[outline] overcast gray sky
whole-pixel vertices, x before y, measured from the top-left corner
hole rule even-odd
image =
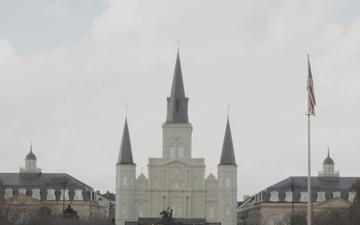
[[[43,0],[25,1],[0,1],[0,172],[17,172],[22,167],[31,141],[42,172],[67,173],[102,192],[115,190],[115,166],[118,156],[125,116],[125,103],[128,103],[128,120],[134,158],[139,176],[142,168],[147,175],[148,157],[162,157],[162,124],[166,118],[166,99],[169,95],[175,63],[177,44],[175,40],[180,37],[180,55],[186,94],[189,98],[189,119],[193,126],[193,157],[205,158],[207,176],[211,170],[216,176],[225,129],[228,103],[230,106],[230,120],[238,168],[238,199],[247,194],[253,194],[289,176],[307,174],[307,129],[306,104],[307,54],[310,54],[317,103],[316,116],[311,118],[312,144],[312,175],[316,176],[327,154],[327,146],[341,176],[359,176],[360,140],[360,1],[340,0],[319,1],[309,0],[296,1],[278,0],[221,1],[205,0],[194,1],[144,0],[87,0],[71,1]]]

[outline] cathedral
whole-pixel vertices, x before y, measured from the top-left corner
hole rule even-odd
[[[162,124],[163,133],[162,158],[148,158],[148,178],[144,174],[136,175],[136,165],[132,153],[128,124],[126,118],[123,132],[118,160],[116,166],[116,225],[135,224],[154,224],[160,217],[159,212],[163,210],[170,212],[174,222],[185,224],[210,224],[233,225],[237,224],[237,166],[235,158],[229,119],[227,121],[222,151],[219,150],[219,162],[217,170],[217,179],[212,173],[205,178],[205,158],[192,158],[192,126],[188,118],[188,102],[189,98],[185,96],[185,92],[179,55],[178,51],[170,96],[167,100],[167,110],[166,121]]]

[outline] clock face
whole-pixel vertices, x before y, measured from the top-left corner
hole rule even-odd
[[[178,177],[182,175],[182,172],[180,167],[178,166],[174,166],[172,169],[172,174],[176,177]]]

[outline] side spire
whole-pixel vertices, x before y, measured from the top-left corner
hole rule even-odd
[[[224,139],[220,163],[219,165],[236,165],[234,150],[232,139],[231,131],[230,127],[229,118],[227,118],[227,122],[226,127]]]
[[[176,62],[173,80],[170,96],[170,97],[167,98],[167,115],[166,122],[169,123],[189,123],[188,116],[188,99],[185,95],[181,66],[179,54],[179,52],[178,51]]]
[[[118,160],[117,164],[134,164],[133,160],[131,144],[130,139],[129,131],[128,127],[127,118],[125,118],[125,123],[123,133]]]

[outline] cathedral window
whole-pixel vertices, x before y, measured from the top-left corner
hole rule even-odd
[[[138,206],[138,215],[139,217],[143,217],[143,205],[141,202]]]
[[[270,198],[270,201],[273,202],[278,202],[279,200],[278,192],[277,191],[273,191],[269,193],[271,194]]]
[[[83,200],[83,196],[82,192],[84,192],[80,189],[76,189],[75,192],[74,200],[77,200],[82,201]]]
[[[128,180],[126,176],[123,176],[122,181],[122,186],[126,187],[127,185],[128,187]]]
[[[48,189],[47,191],[47,195],[46,199],[49,200],[56,200],[55,191],[55,189]]]
[[[176,153],[176,149],[173,145],[171,148],[170,146],[170,158],[175,158]]]
[[[27,190],[23,188],[19,189],[19,194],[22,194],[26,195],[26,192]]]
[[[127,212],[127,208],[126,203],[123,203],[122,206],[122,214],[126,214]]]
[[[158,179],[155,175],[154,182],[154,188],[158,188]]]
[[[61,194],[60,199],[63,200],[64,200],[64,198],[65,196],[65,200],[69,200],[69,190],[67,189],[66,188],[64,193],[64,189],[61,189]]]
[[[231,183],[230,185],[230,178],[228,177],[226,177],[225,182],[225,187],[230,187]]]
[[[176,112],[180,112],[180,101],[181,100],[177,99],[175,101],[175,110]]]
[[[306,192],[301,192],[300,195],[300,202],[307,202],[308,197],[307,196],[308,193]]]
[[[40,198],[40,189],[33,189],[32,192],[32,197],[36,199],[40,200],[41,196]]]
[[[178,154],[179,158],[184,158],[184,147],[180,146],[182,147],[178,147]]]
[[[226,205],[225,209],[225,213],[226,215],[230,215],[230,206],[228,205]]]
[[[8,199],[12,197],[13,197],[13,190],[9,188],[7,189],[5,189],[5,194],[4,199]]]
[[[315,201],[319,202],[322,202],[326,200],[325,196],[325,192],[318,192],[317,195],[317,200]]]
[[[285,202],[292,202],[293,200],[293,195],[292,191],[287,191],[285,194]]]
[[[214,216],[214,207],[211,203],[208,207],[208,214],[210,218],[213,218]]]
[[[353,191],[348,193],[349,194],[348,198],[348,201],[353,202],[356,195],[356,192]]]
[[[333,198],[340,197],[341,197],[341,192],[335,191],[337,192],[333,192]]]

